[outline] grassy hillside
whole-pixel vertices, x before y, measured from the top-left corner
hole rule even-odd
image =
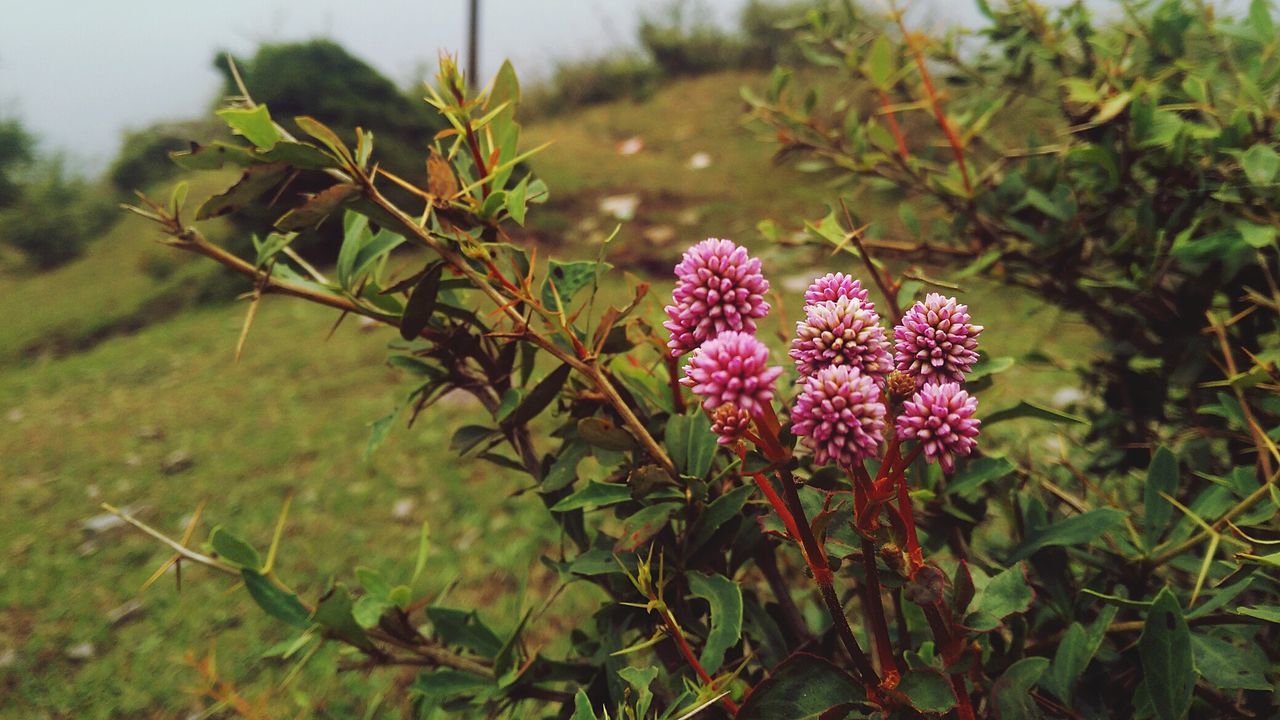
[[[552,581],[537,559],[559,542],[534,499],[513,496],[523,479],[485,464],[455,461],[447,449],[449,435],[478,410],[457,397],[409,431],[399,429],[371,461],[362,460],[368,424],[390,410],[409,380],[384,363],[390,332],[345,323],[328,339],[333,313],[282,298],[264,302],[240,364],[232,360],[244,308],[240,303],[185,309],[186,293],[210,269],[154,245],[152,231],[125,219],[78,261],[51,274],[0,282],[0,569],[0,717],[134,718],[183,716],[209,706],[183,691],[199,678],[182,656],[216,653],[220,672],[250,697],[266,697],[282,716],[398,717],[395,702],[365,704],[413,673],[334,673],[341,659],[326,649],[284,688],[291,665],[261,657],[261,651],[289,637],[222,578],[188,567],[179,593],[171,576],[139,595],[138,587],[166,557],[161,547],[138,534],[102,521],[99,502],[126,505],[164,532],[179,533],[197,504],[207,500],[198,538],[219,523],[265,547],[285,497],[294,498],[282,549],[281,572],[304,595],[316,597],[331,578],[351,582],[354,566],[368,563],[391,575],[408,573],[422,521],[430,522],[433,550],[419,592],[443,592],[476,606],[494,626],[505,628],[516,614],[512,590],[528,585],[528,605],[545,596]],[[685,245],[713,233],[764,247],[753,226],[771,216],[791,227],[821,214],[825,191],[811,178],[771,166],[766,147],[738,129],[738,85],[760,79],[725,73],[671,85],[645,104],[621,103],[570,114],[527,129],[528,143],[557,140],[533,165],[552,187],[554,201],[532,233],[559,255],[581,254],[615,222],[597,207],[603,196],[636,194],[640,205],[615,246],[615,262],[667,269]],[[993,354],[1020,355],[1034,348],[1087,341],[1089,333],[1049,309],[986,282],[966,294]],[[850,258],[828,259],[817,250],[793,252],[771,273],[779,290],[797,297],[817,266],[858,271]],[[1025,366],[983,401],[995,408],[1027,393],[1045,397],[1072,380],[1066,373]],[[618,154],[618,142],[643,137],[645,149],[634,155]],[[551,614],[569,616],[579,599],[569,592]],[[778,332],[800,311],[797,303],[780,308]],[[221,179],[214,177],[193,188],[192,197],[211,193]],[[703,151],[710,165],[694,170],[688,160]]]

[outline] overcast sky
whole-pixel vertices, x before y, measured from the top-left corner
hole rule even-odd
[[[210,60],[220,48],[248,55],[262,42],[332,37],[402,86],[420,75],[442,49],[460,53],[464,44],[467,0],[214,0],[45,0],[21,3],[8,1],[0,18],[0,117],[17,116],[40,137],[44,149],[65,151],[91,171],[100,170],[113,155],[123,131],[167,119],[189,118],[205,111],[220,85]],[[598,54],[610,48],[633,44],[639,15],[669,7],[668,0],[481,0],[481,71],[487,76],[509,57],[524,78],[545,75],[555,61]],[[920,12],[930,0],[919,0],[916,16],[936,20],[939,14],[968,22],[974,15],[970,0],[931,0],[943,13]],[[733,24],[745,0],[704,0],[700,4],[725,26]]]

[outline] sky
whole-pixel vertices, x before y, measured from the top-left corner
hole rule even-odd
[[[463,53],[468,0],[203,0],[45,0],[38,2],[6,1],[0,25],[0,118],[16,116],[40,138],[42,150],[63,152],[86,172],[98,172],[111,160],[124,132],[165,120],[191,118],[209,110],[221,83],[211,61],[220,49],[247,56],[261,43],[330,37],[404,87],[432,66],[440,50]],[[669,0],[481,0],[481,74],[486,78],[508,57],[524,79],[545,77],[557,61],[597,55],[633,43],[641,13],[657,13],[671,4]],[[746,0],[701,0],[700,5],[718,24],[731,27]],[[974,17],[970,1],[920,0],[917,5],[933,3],[947,16],[964,21]]]

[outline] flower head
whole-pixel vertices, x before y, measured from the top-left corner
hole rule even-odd
[[[903,414],[896,419],[897,434],[901,440],[914,439],[921,443],[927,460],[939,462],[946,473],[954,471],[954,457],[969,455],[976,445],[976,438],[979,432],[980,421],[973,417],[977,407],[977,399],[971,396],[955,382],[924,385],[912,398],[903,403]]]
[[[879,382],[893,367],[884,330],[879,323],[879,316],[869,304],[855,297],[847,297],[832,301],[824,301],[806,306],[806,319],[797,323],[797,336],[793,339],[789,356],[794,359],[801,375],[808,376],[813,375],[823,368],[835,365],[850,365]]]
[[[711,429],[718,437],[718,444],[731,444],[739,440],[752,422],[752,415],[747,411],[729,404],[724,404],[711,413],[712,424]]]
[[[825,301],[833,301],[843,298],[857,298],[869,307],[874,310],[874,305],[869,299],[869,291],[862,287],[860,281],[842,273],[830,273],[814,280],[804,295],[806,305],[811,305]]]
[[[848,365],[838,365],[825,368],[800,381],[801,391],[792,410],[792,432],[803,439],[804,445],[815,451],[815,461],[820,464],[834,463],[845,469],[853,468],[864,459],[874,454],[882,441],[886,411],[879,388],[873,378]]]
[[[673,303],[664,309],[669,318],[663,326],[670,331],[669,347],[672,357],[679,357],[725,331],[755,332],[755,320],[766,315],[770,308],[764,297],[770,286],[762,275],[760,259],[749,256],[747,250],[729,240],[710,238],[689,248],[675,268],[677,280],[673,293]]]
[[[961,382],[977,360],[977,337],[984,328],[971,323],[967,305],[957,303],[955,298],[949,298],[936,293],[932,293],[905,313],[900,323],[894,330],[896,369],[915,377],[918,386],[948,382]]]
[[[681,382],[691,388],[693,392],[703,398],[703,408],[714,413],[727,413],[725,406],[744,412],[751,418],[758,417],[767,403],[773,399],[775,381],[782,372],[782,367],[768,367],[768,348],[752,334],[736,331],[725,331],[703,344],[690,358],[685,368],[685,377]]]

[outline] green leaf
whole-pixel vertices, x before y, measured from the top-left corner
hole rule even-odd
[[[226,215],[254,202],[285,179],[288,169],[286,163],[273,163],[262,165],[255,165],[247,168],[236,183],[223,192],[206,200],[197,211],[196,220],[206,220]]]
[[[743,600],[740,586],[732,580],[721,575],[710,575],[691,571],[687,576],[691,594],[707,601],[710,606],[710,629],[699,660],[708,674],[714,674],[720,669],[726,651],[738,643],[741,637],[743,614]]]
[[[551,260],[548,265],[548,272],[541,289],[541,303],[551,311],[567,310],[574,296],[593,282],[598,271],[602,272],[612,266],[602,262],[599,271],[597,261],[576,261],[566,262]],[[554,284],[554,294],[552,289]]]
[[[1001,620],[1010,615],[1027,611],[1034,598],[1034,593],[1026,581],[1026,573],[1022,563],[1010,567],[993,577],[979,592],[970,606],[972,612],[966,617],[964,624],[971,629],[981,632],[992,630],[999,626]]]
[[[398,406],[392,412],[370,423],[370,435],[367,441],[363,458],[367,463],[375,452],[386,440],[394,426],[395,421],[403,406]]]
[[[687,556],[692,556],[727,522],[740,514],[747,501],[755,489],[750,485],[743,485],[731,490],[715,500],[702,512],[692,525],[688,533],[688,539],[685,551]]]
[[[948,679],[940,672],[931,668],[921,668],[909,671],[902,679],[897,689],[905,695],[913,708],[921,712],[936,714],[946,713],[956,705],[955,694]]]
[[[376,627],[383,614],[395,605],[389,599],[367,595],[356,599],[352,609],[352,616],[361,627],[367,629]]]
[[[596,447],[607,450],[620,451],[626,451],[635,448],[636,441],[629,431],[606,418],[598,417],[588,417],[580,419],[577,426],[579,437],[586,442]]]
[[[1255,607],[1243,606],[1235,608],[1238,614],[1263,620],[1269,622],[1276,623],[1280,623],[1280,607],[1268,605]]]
[[[380,231],[361,247],[355,258],[350,278],[352,283],[356,283],[371,270],[373,265],[392,250],[405,242],[404,236],[385,230]]]
[[[618,670],[618,675],[630,685],[637,693],[635,705],[636,717],[643,718],[648,717],[648,711],[653,699],[653,694],[650,687],[660,671],[657,667],[651,666],[646,668],[628,667]]]
[[[476,613],[450,608],[434,606],[426,608],[425,612],[432,625],[434,631],[441,641],[448,645],[457,646],[473,651],[484,657],[492,657],[502,650],[503,643],[499,637],[481,621]]]
[[[1280,168],[1280,156],[1273,147],[1264,143],[1257,143],[1241,156],[1241,164],[1249,181],[1256,186],[1263,186],[1272,182]]]
[[[1159,447],[1155,453],[1148,468],[1146,482],[1144,488],[1144,509],[1143,540],[1148,549],[1155,547],[1172,519],[1173,505],[1160,494],[1174,496],[1178,487],[1179,477],[1178,460],[1167,447]]]
[[[550,512],[567,512],[578,509],[605,507],[632,500],[631,489],[625,484],[602,483],[591,481],[584,487],[557,502],[550,508]]]
[[[275,222],[275,227],[285,231],[301,231],[314,229],[351,199],[360,194],[360,189],[351,183],[340,183],[307,197],[302,205],[291,210]]]
[[[475,674],[449,668],[439,668],[434,670],[420,673],[408,689],[411,695],[419,696],[428,702],[428,706],[438,705],[456,698],[469,698],[495,689],[494,681]]]
[[[218,169],[229,163],[237,166],[246,167],[256,164],[260,161],[249,148],[239,145],[234,145],[222,142],[216,142],[203,145],[192,142],[189,150],[169,152],[170,159],[181,168],[191,170],[207,170]]]
[[[832,709],[852,705],[865,699],[863,686],[828,660],[805,653],[795,653],[771,672],[770,676],[759,684],[742,705],[734,720],[814,720]]]
[[[969,461],[961,465],[957,473],[947,481],[946,494],[964,496],[977,490],[989,482],[1008,476],[1017,468],[1006,457],[980,457]]]
[[[509,192],[506,195],[506,209],[511,218],[518,224],[522,226],[524,225],[527,210],[527,197],[529,178],[525,177]]]
[[[863,70],[874,85],[880,89],[887,89],[892,78],[896,71],[895,65],[896,57],[894,45],[889,39],[886,33],[879,33],[868,52]]]
[[[302,604],[296,594],[283,590],[268,578],[253,570],[246,568],[241,570],[242,579],[250,595],[259,606],[270,615],[292,626],[305,629],[311,626],[309,612]]]
[[[375,569],[364,567],[356,567],[355,574],[365,592],[376,597],[385,598],[389,596],[391,589],[391,585],[380,572]]]
[[[217,115],[224,120],[231,129],[248,140],[259,149],[266,150],[272,149],[281,138],[279,133],[275,126],[265,105],[259,105],[251,109],[239,108],[226,108],[216,111]]]
[[[1193,662],[1190,633],[1179,604],[1172,591],[1166,587],[1161,590],[1150,609],[1138,645],[1144,683],[1156,716],[1162,720],[1179,720],[1187,714],[1197,678]]]
[[[1013,563],[1025,559],[1045,547],[1078,545],[1087,543],[1098,538],[1122,523],[1127,513],[1115,508],[1099,508],[1061,521],[1045,528],[1037,529],[1020,545],[1015,549],[1008,562]]]
[[[1050,664],[1048,658],[1038,657],[1028,657],[1013,663],[992,685],[991,694],[996,716],[1000,720],[1035,720],[1043,716],[1031,694],[1032,689]]]
[[[1087,424],[1086,420],[1079,416],[1067,413],[1033,402],[1023,400],[1012,406],[988,414],[981,419],[985,427],[989,427],[993,424],[1013,419],[1030,418],[1065,424],[1071,423],[1080,424]]]
[[[435,264],[416,284],[409,297],[404,309],[399,330],[401,337],[406,340],[412,340],[420,335],[428,324],[436,306],[443,269],[443,264]]]
[[[1045,675],[1040,679],[1040,684],[1064,703],[1071,704],[1075,683],[1085,671],[1101,645],[1107,630],[1118,611],[1116,606],[1107,606],[1100,613],[1098,618],[1088,631],[1079,623],[1072,623],[1058,645],[1052,664]]]
[[[600,720],[590,705],[591,703],[584,689],[580,688],[576,692],[574,698],[574,713],[570,720]]]
[[[295,123],[307,134],[319,141],[340,158],[351,159],[352,154],[338,135],[325,125],[312,117],[304,116],[295,117]]]
[[[1205,681],[1220,689],[1273,690],[1272,684],[1267,681],[1265,675],[1271,665],[1259,646],[1250,642],[1241,647],[1214,636],[1193,632],[1191,639],[1196,668]]]
[[[705,414],[699,408],[685,415],[674,415],[668,421],[665,431],[665,445],[676,467],[683,475],[700,479],[706,476],[711,467],[718,444],[716,435],[711,431],[710,423]]]
[[[219,558],[241,567],[256,571],[262,567],[262,560],[256,549],[246,542],[219,525],[212,530],[209,540],[209,545]]]
[[[577,478],[577,468],[583,458],[590,454],[590,447],[580,443],[571,443],[557,457],[543,479],[541,486],[543,492],[550,493],[572,484]]]
[[[505,426],[513,427],[526,424],[542,413],[560,393],[572,370],[568,364],[562,364],[537,383],[520,404],[504,422]]]
[[[621,534],[614,547],[614,552],[619,553],[635,551],[666,526],[671,516],[678,507],[675,503],[664,503],[646,507],[624,520]]]
[[[325,629],[327,634],[362,650],[373,650],[374,645],[353,615],[351,598],[345,585],[338,583],[321,598],[312,616],[312,621]]]
[[[466,455],[488,441],[498,436],[501,432],[497,429],[475,425],[466,425],[459,429],[452,437],[450,443],[450,449],[461,455]]]
[[[1276,243],[1277,235],[1277,227],[1270,225],[1262,225],[1240,219],[1236,221],[1235,228],[1240,234],[1245,243],[1256,249],[1264,249],[1272,246]]]
[[[424,520],[420,532],[418,548],[415,557],[414,568],[409,581],[411,585],[416,582],[421,575],[427,563],[430,547],[430,527],[429,522]]]

